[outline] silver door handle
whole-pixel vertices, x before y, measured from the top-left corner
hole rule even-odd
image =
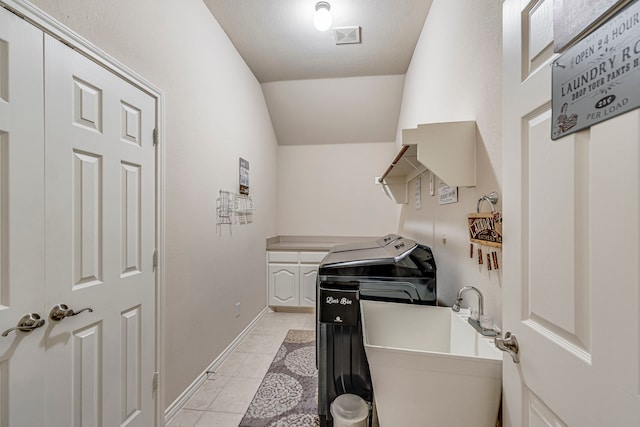
[[[50,320],[55,321],[60,321],[67,317],[75,316],[85,311],[93,312],[93,308],[84,308],[78,311],[77,312],[71,309],[65,304],[56,304],[51,310],[49,316]]]
[[[511,355],[514,363],[519,363],[519,357],[518,355],[519,351],[519,347],[517,339],[515,335],[510,332],[506,332],[504,338],[496,337],[495,340],[495,346],[502,351],[506,352]]]
[[[24,332],[29,332],[44,325],[46,320],[40,318],[40,316],[36,313],[28,313],[23,316],[19,321],[16,327],[10,328],[4,331],[0,336],[6,337],[11,331],[18,330]]]

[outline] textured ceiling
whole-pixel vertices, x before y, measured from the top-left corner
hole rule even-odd
[[[203,0],[260,82],[267,82],[309,79],[405,74],[431,4],[431,0],[330,0],[333,23],[332,27],[361,26],[361,44],[336,45],[332,29],[322,32],[315,30],[312,20],[317,0]]]

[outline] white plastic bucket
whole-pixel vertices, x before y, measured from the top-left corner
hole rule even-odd
[[[367,427],[367,423],[369,412],[369,407],[365,400],[358,396],[353,394],[342,394],[333,401],[330,406],[330,411],[333,418],[333,427]]]

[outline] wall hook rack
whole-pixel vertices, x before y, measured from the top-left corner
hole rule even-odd
[[[226,190],[220,189],[218,198],[216,202],[216,210],[217,218],[216,222],[219,234],[221,231],[221,227],[228,224],[231,233],[231,225],[235,223],[242,225],[253,223],[253,214],[255,210],[251,196],[239,194]]]

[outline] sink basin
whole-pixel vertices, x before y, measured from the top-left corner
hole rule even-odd
[[[501,398],[502,354],[493,344],[493,339],[482,337],[467,321],[467,317],[453,311],[447,307],[426,306],[362,300],[361,311],[364,345],[370,368],[379,421],[381,427],[430,425],[437,426],[454,426],[495,427]]]

